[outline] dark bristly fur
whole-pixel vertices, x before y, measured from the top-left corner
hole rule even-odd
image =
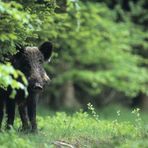
[[[38,47],[27,47],[22,49],[18,49],[21,51],[16,54],[16,56],[15,54],[11,60],[12,63],[15,68],[18,69],[23,72],[27,79],[29,84],[28,86],[28,90],[29,94],[27,98],[25,98],[25,94],[22,90],[18,90],[15,99],[10,99],[9,96],[11,92],[11,88],[10,88],[6,91],[2,89],[0,89],[0,129],[1,127],[2,121],[4,113],[4,106],[6,106],[6,113],[7,119],[6,124],[6,128],[9,129],[13,124],[15,116],[15,105],[17,102],[18,106],[19,112],[22,123],[22,129],[25,130],[32,129],[30,130],[35,131],[37,129],[36,116],[36,101],[38,97],[40,92],[44,87],[45,84],[50,80],[45,71],[43,67],[43,63],[44,61],[49,59],[51,55],[52,50],[52,46],[50,42],[45,42],[42,46]]]

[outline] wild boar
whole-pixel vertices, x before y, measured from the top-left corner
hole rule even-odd
[[[17,90],[17,93],[14,99],[10,99],[11,88],[10,88],[6,91],[2,89],[0,89],[0,126],[1,126],[3,118],[4,112],[4,106],[6,106],[6,113],[7,119],[6,124],[6,128],[9,129],[13,126],[15,115],[15,107],[17,103],[18,107],[18,108],[20,116],[22,123],[22,130],[28,130],[35,131],[37,130],[36,115],[36,101],[41,91],[44,87],[46,83],[50,81],[50,79],[47,75],[43,66],[43,63],[48,60],[51,56],[52,52],[52,44],[49,42],[45,42],[39,47],[32,47],[18,48],[19,52],[11,58],[12,65],[17,69],[24,73],[24,74],[28,81],[28,87],[27,89],[29,94],[27,98],[25,98],[25,92],[21,90]]]

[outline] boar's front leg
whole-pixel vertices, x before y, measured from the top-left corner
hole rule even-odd
[[[34,98],[29,98],[27,101],[28,112],[28,116],[31,124],[32,132],[36,132],[37,130],[36,116],[36,97],[32,97]]]
[[[18,108],[20,116],[22,123],[22,130],[25,131],[30,129],[28,121],[27,112],[26,104],[26,100],[24,101],[20,101],[18,104]]]

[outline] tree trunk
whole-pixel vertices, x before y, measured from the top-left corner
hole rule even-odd
[[[148,96],[144,95],[146,94],[140,93],[139,94],[137,97],[133,98],[132,107],[138,107],[142,109],[143,110],[144,110],[148,111]]]
[[[61,102],[63,106],[64,107],[72,109],[80,108],[80,104],[76,98],[75,95],[75,91],[74,86],[72,81],[67,81],[64,85],[61,92],[63,94],[61,98],[62,102]]]

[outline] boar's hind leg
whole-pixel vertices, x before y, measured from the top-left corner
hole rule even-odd
[[[9,129],[13,126],[15,114],[15,99],[8,99],[10,98],[6,99],[6,110],[7,120],[6,125],[6,129]]]
[[[2,98],[0,98],[0,128],[1,130],[2,123],[4,112],[4,99]]]
[[[22,130],[29,130],[29,126],[28,121],[27,112],[26,108],[27,110],[26,105],[26,101],[22,101],[24,102],[18,103],[18,107],[20,116],[22,123]]]

